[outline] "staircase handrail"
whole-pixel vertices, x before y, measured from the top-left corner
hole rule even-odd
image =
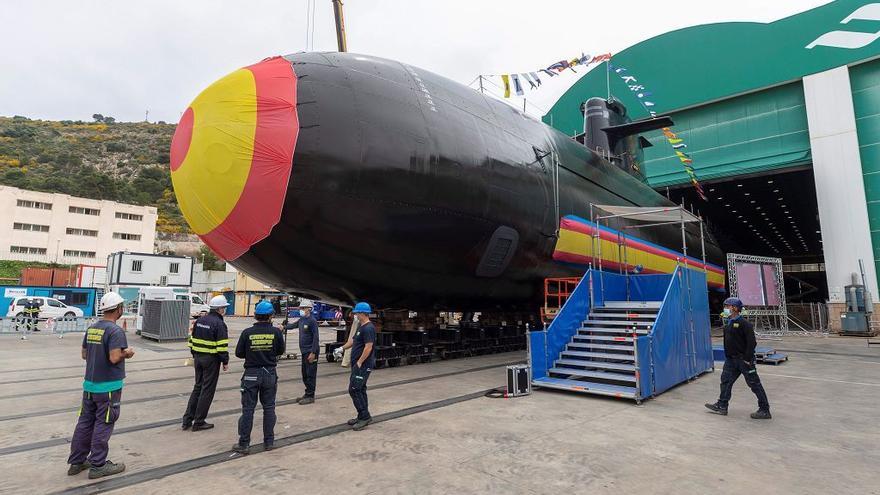
[[[537,379],[546,376],[546,371],[577,332],[590,309],[590,285],[592,281],[592,270],[588,270],[552,321],[545,330],[529,332],[529,349],[533,378]]]

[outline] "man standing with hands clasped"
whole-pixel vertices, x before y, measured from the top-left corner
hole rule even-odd
[[[370,424],[372,419],[368,409],[367,382],[371,371],[375,364],[374,344],[376,339],[376,329],[369,319],[371,308],[367,302],[358,302],[352,312],[360,324],[354,336],[342,347],[334,351],[338,354],[344,349],[351,348],[351,370],[349,392],[358,416],[346,422],[356,431],[360,431]]]
[[[223,317],[229,304],[223,295],[213,296],[209,303],[210,312],[198,318],[193,326],[189,341],[189,346],[194,360],[195,382],[186,410],[182,419],[182,429],[196,431],[211,429],[214,425],[205,421],[214,397],[221,367],[224,371],[228,371],[228,329]]]
[[[121,392],[125,375],[125,361],[133,357],[136,352],[128,345],[124,330],[115,323],[123,314],[124,299],[116,292],[109,292],[100,299],[101,319],[88,328],[83,340],[81,354],[86,363],[82,401],[77,424],[71,442],[68,475],[72,476],[89,469],[89,480],[117,474],[125,470],[125,464],[114,463],[107,459],[110,438],[120,413]]]
[[[299,338],[299,345],[301,356],[302,379],[305,386],[304,396],[297,398],[297,404],[306,405],[314,403],[316,383],[318,359],[320,348],[318,323],[312,314],[313,304],[307,300],[303,300],[300,304],[301,317],[298,322]]]
[[[726,416],[733,385],[742,374],[747,384],[758,399],[758,410],[749,416],[753,419],[771,419],[768,399],[757,372],[755,357],[756,340],[752,324],[745,320],[741,315],[743,304],[740,299],[732,297],[724,300],[724,311],[723,316],[726,320],[723,330],[725,360],[721,377],[721,390],[719,398],[716,403],[704,405],[713,413]]]

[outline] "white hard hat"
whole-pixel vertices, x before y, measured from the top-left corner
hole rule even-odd
[[[305,299],[301,299],[298,307],[301,308],[313,308],[313,304],[312,301]]]
[[[223,308],[229,306],[229,304],[225,296],[221,295],[217,295],[210,300],[209,305],[212,308]]]
[[[100,301],[100,311],[104,311],[108,310],[113,309],[125,302],[123,298],[117,293],[113,292],[108,292],[103,295]]]

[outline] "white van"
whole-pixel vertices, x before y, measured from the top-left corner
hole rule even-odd
[[[54,298],[38,296],[16,297],[11,302],[6,316],[10,318],[17,317],[24,318],[24,307],[29,299],[34,299],[40,307],[38,319],[57,318],[78,318],[83,317],[83,311],[79,308],[73,306],[69,306],[62,302]]]
[[[191,316],[195,318],[207,314],[210,310],[209,305],[204,302],[198,295],[190,293],[184,294],[176,294],[176,299],[181,300],[189,300],[190,302]]]

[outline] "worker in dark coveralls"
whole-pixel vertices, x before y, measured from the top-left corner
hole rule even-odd
[[[237,343],[235,353],[236,357],[245,359],[243,376],[241,381],[242,411],[238,426],[239,442],[233,446],[233,451],[242,454],[248,454],[254,413],[258,398],[263,408],[263,441],[265,450],[271,450],[274,446],[274,427],[276,420],[275,405],[278,379],[276,371],[277,357],[285,353],[285,342],[281,330],[272,326],[271,318],[274,312],[272,304],[267,301],[260,301],[255,308],[255,324],[243,331]]]
[[[723,330],[725,361],[721,377],[721,391],[718,401],[713,404],[704,404],[711,412],[722,415],[727,415],[729,402],[733,385],[742,374],[747,384],[758,399],[758,410],[749,416],[753,419],[771,419],[769,402],[757,372],[755,354],[756,340],[752,324],[745,320],[741,315],[743,304],[740,299],[732,297],[724,300],[724,311],[723,316],[726,320]]]
[[[198,318],[193,326],[189,341],[189,346],[193,357],[195,373],[195,382],[182,422],[182,429],[196,431],[211,429],[214,425],[205,421],[216,391],[221,365],[224,372],[228,370],[228,329],[223,317],[229,304],[223,295],[213,296],[209,303],[210,313]]]
[[[349,387],[349,392],[358,416],[346,422],[359,432],[373,421],[368,409],[367,382],[370,374],[375,364],[375,357],[374,346],[376,339],[376,329],[369,319],[369,315],[372,311],[370,305],[364,302],[360,302],[355,305],[352,312],[360,324],[355,333],[343,347],[337,349],[338,353],[343,349],[351,348],[351,371]]]
[[[27,332],[38,332],[38,319],[41,308],[34,298],[29,298],[24,305],[23,312],[25,316]]]
[[[133,357],[136,352],[128,345],[124,330],[115,323],[123,314],[124,299],[115,292],[109,292],[101,298],[99,309],[103,312],[102,318],[87,329],[82,345],[82,357],[86,362],[83,397],[76,428],[71,441],[71,451],[68,461],[69,466],[68,475],[76,475],[88,468],[90,480],[116,474],[125,470],[125,464],[108,461],[109,441],[120,412],[121,393],[125,376],[125,361]]]
[[[304,396],[297,398],[297,404],[303,405],[314,404],[318,361],[320,349],[318,322],[312,314],[313,304],[307,300],[303,300],[300,304],[301,317],[298,322],[299,338],[299,345],[301,356],[301,362],[302,379],[305,386]]]

